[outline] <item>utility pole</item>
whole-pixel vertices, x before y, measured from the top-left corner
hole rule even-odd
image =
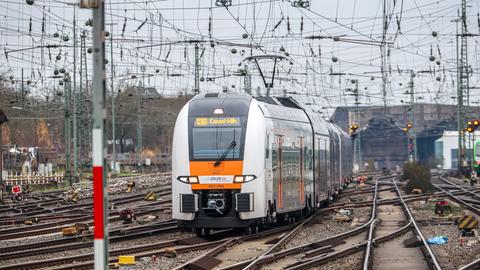
[[[354,147],[354,166],[360,171],[363,166],[362,167],[361,151],[360,132],[356,132],[356,136],[353,141]],[[360,118],[359,111],[359,93],[358,80],[356,79],[350,82],[355,83],[355,87],[353,90],[353,94],[355,98],[355,114],[354,119],[355,117],[354,123],[356,123],[356,125],[359,125]]]
[[[80,35],[81,40],[80,45],[80,65],[79,70],[80,68],[79,75],[79,80],[80,82],[79,87],[79,91],[80,97],[84,98],[85,97],[83,91],[83,63],[82,58],[83,60],[83,54],[85,53],[85,49],[83,45],[84,41],[85,34],[84,29]],[[80,158],[80,162],[82,159],[82,152],[84,145],[84,141],[83,134],[84,134],[83,130],[85,130],[82,125],[82,128],[80,129],[81,133],[81,136],[77,139],[79,139],[79,150],[78,155]],[[84,101],[80,107],[81,111],[80,115],[85,115],[84,105]],[[85,118],[84,120],[82,116],[80,123],[83,124],[85,123]]]
[[[384,108],[384,113],[388,112],[387,111],[387,101],[386,103],[387,97],[386,99],[387,93],[387,80],[386,75],[387,77],[386,66],[386,46],[387,24],[388,26],[387,19],[387,15],[386,13],[387,7],[386,5],[388,0],[383,0],[382,32],[382,40],[380,48],[381,50],[381,63],[382,85],[383,98]]]
[[[1,109],[0,111],[0,194],[2,193],[3,189],[3,171],[4,167],[3,166],[3,153],[2,136],[2,132],[3,124],[7,122],[8,122],[7,116],[5,114]]]
[[[466,116],[469,110],[469,78],[468,55],[468,42],[467,37],[475,35],[468,33],[466,13],[466,0],[461,0],[461,17],[454,22],[461,22],[461,33],[458,35],[458,23],[457,26],[457,33],[456,37],[457,47],[457,98],[458,106],[457,110],[458,122],[458,133],[459,137],[458,142],[458,168],[459,172],[465,173],[465,167],[467,167],[466,154],[466,135],[464,131]]]
[[[141,66],[142,75],[143,79],[142,81],[142,85],[139,89],[138,98],[138,106],[137,111],[138,109],[137,126],[137,150],[136,152],[138,156],[138,164],[139,170],[141,170],[143,162],[142,155],[143,143],[142,132],[143,126],[142,122],[143,102],[143,95],[145,87],[145,66]]]
[[[73,73],[73,151],[74,169],[75,183],[78,175],[78,152],[77,137],[78,139],[77,132],[77,93],[76,89],[77,83],[77,72],[76,65],[77,59],[76,55],[77,51],[76,42],[77,42],[76,27],[76,7],[74,4],[73,25],[73,64],[74,68]]]
[[[106,180],[107,172],[106,165],[105,132],[106,112],[105,99],[106,101],[105,62],[105,36],[104,27],[105,23],[104,14],[104,0],[80,0],[80,6],[84,8],[90,8],[94,11],[92,12],[93,28],[93,51],[94,55],[93,66],[93,117],[92,140],[93,177],[94,215],[94,269],[99,270],[108,269],[108,240],[107,203]]]
[[[195,43],[195,79],[194,84],[195,82],[194,89],[194,94],[196,95],[200,93],[199,78],[199,71],[200,67],[199,60],[199,48],[198,43]]]
[[[412,124],[412,126],[408,131],[408,139],[409,151],[411,150],[410,155],[409,153],[410,161],[416,162],[417,158],[417,149],[416,134],[415,130],[416,128],[415,113],[415,109],[414,104],[415,106],[414,87],[414,81],[415,73],[412,69],[410,72],[410,80],[409,84],[410,92],[409,90],[410,98],[410,106],[409,110],[410,112],[409,117]]]
[[[71,123],[72,125],[71,116],[71,81],[69,73],[65,73],[64,78],[64,107],[65,105],[64,112],[65,117],[64,124],[65,148],[65,179],[68,180],[69,185],[72,186],[72,182],[71,159]]]
[[[114,68],[113,47],[113,25],[112,23],[110,30],[110,55],[111,59],[110,63],[111,71],[111,95],[112,104],[111,102],[112,109],[111,107],[112,115],[112,154],[113,172],[117,174],[116,159],[116,140],[115,119],[115,100],[114,79]]]
[[[245,93],[251,95],[251,81],[252,77],[249,71],[247,66],[245,64],[244,68],[245,72],[244,79],[244,83]]]

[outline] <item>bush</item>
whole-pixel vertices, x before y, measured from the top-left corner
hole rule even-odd
[[[430,170],[426,167],[417,162],[409,162],[404,165],[402,178],[400,179],[403,181],[407,181],[405,188],[405,193],[411,193],[413,189],[421,189],[423,193],[428,193],[433,191],[433,187],[431,183],[431,177]]]

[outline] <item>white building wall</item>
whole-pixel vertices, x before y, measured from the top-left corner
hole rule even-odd
[[[443,136],[436,140],[436,142],[438,142],[442,141],[443,143],[443,155],[442,153],[443,160],[443,164],[442,169],[454,169],[456,168],[452,168],[452,160],[456,159],[457,158],[452,156],[452,150],[454,149],[458,149],[458,131],[444,131]],[[471,150],[469,143],[468,144],[471,135],[467,134],[466,137],[467,141],[466,146],[467,150]],[[475,133],[474,131],[475,140],[476,140],[480,139],[480,131],[476,131]]]

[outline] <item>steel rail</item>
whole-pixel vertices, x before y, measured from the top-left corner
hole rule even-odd
[[[426,241],[426,240],[416,222],[408,206],[404,200],[400,190],[397,185],[397,184],[394,177],[392,180],[395,187],[398,195],[403,205],[404,210],[405,210],[408,215],[409,219],[412,223],[410,223],[414,226],[416,233],[420,238],[423,244],[423,245],[427,252],[431,260],[431,264],[433,265],[435,269],[440,270],[442,269],[438,262],[434,253]]]
[[[447,179],[446,179],[444,175],[441,175],[439,178],[443,181],[449,184],[450,185],[460,189],[470,194],[474,197],[480,198],[480,195],[466,188],[465,187],[452,182]]]
[[[315,257],[310,258],[303,262],[294,264],[287,267],[284,269],[292,270],[309,269],[309,268],[318,266],[336,259],[344,257],[352,254],[357,252],[362,249],[366,248],[367,242],[363,242],[356,245],[331,253],[327,255],[321,254]],[[375,239],[374,240],[375,243],[382,243],[399,236],[408,231],[413,221],[411,221],[401,228],[391,233]]]
[[[368,270],[371,251],[372,247],[373,235],[374,230],[376,221],[377,221],[376,217],[377,215],[376,213],[378,201],[378,177],[375,182],[375,191],[372,205],[372,209],[371,218],[372,222],[370,226],[368,235],[367,244],[364,260],[363,268],[364,270]]]
[[[287,235],[265,252],[262,254],[258,256],[245,267],[242,269],[246,270],[254,268],[260,260],[261,260],[272,253],[287,241],[307,223],[316,215],[314,214],[309,218],[304,221]],[[378,189],[377,178],[374,190],[374,199],[372,203],[372,214],[370,219],[366,224],[370,225],[368,226],[373,226],[375,218],[376,208],[376,202],[378,193]]]
[[[465,265],[458,269],[459,270],[475,270],[479,269],[480,265],[480,259],[476,259],[478,260],[473,261],[466,265]]]
[[[276,249],[280,247],[287,241],[293,237],[302,227],[313,219],[316,215],[315,213],[308,218],[299,224],[285,236],[279,241],[276,243],[265,252],[262,254],[258,256],[248,265],[243,269],[250,269],[256,265],[259,260],[276,250]]]

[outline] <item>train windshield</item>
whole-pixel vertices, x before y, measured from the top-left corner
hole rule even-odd
[[[217,160],[220,158],[228,160],[232,160],[241,159],[242,153],[242,141],[243,131],[240,119],[240,117],[198,117],[194,119],[192,130],[192,150],[191,152],[193,160]]]

